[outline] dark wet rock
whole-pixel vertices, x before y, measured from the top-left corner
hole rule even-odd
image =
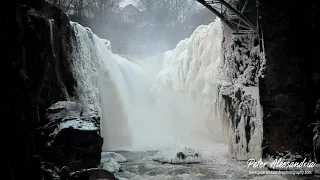
[[[264,155],[274,155],[278,152],[289,151],[293,153],[297,152],[301,154],[307,153],[313,154],[312,140],[314,135],[312,123],[317,120],[314,113],[316,106],[316,102],[320,95],[319,80],[315,77],[319,72],[320,68],[318,53],[319,46],[317,41],[319,34],[319,25],[317,20],[319,13],[318,6],[316,3],[307,5],[295,4],[285,0],[277,1],[276,6],[274,1],[264,0],[260,0],[261,21],[264,34],[265,50],[266,61],[265,76],[261,78],[259,83],[260,97],[264,115],[263,119]],[[295,10],[299,8],[299,13]]]
[[[30,170],[33,155],[40,154],[46,142],[41,138],[40,133],[37,129],[47,123],[44,117],[47,108],[52,104],[58,101],[63,100],[74,92],[75,85],[75,81],[70,68],[70,62],[65,54],[65,50],[72,45],[62,39],[68,39],[68,35],[70,30],[68,17],[62,11],[44,1],[18,1],[22,4],[12,4],[1,8],[1,19],[4,31],[1,40],[2,47],[1,54],[5,57],[1,63],[1,72],[5,72],[2,82],[5,86],[2,99],[4,106],[2,109],[8,116],[10,113],[10,120],[3,124],[6,137],[7,137],[4,143],[6,159],[11,161],[5,162],[6,166],[5,172],[9,173],[9,177],[13,179],[33,179]]]
[[[77,170],[96,167],[99,165],[101,156],[103,138],[100,135],[99,124],[100,118],[97,111],[91,105],[85,106],[77,102],[65,101],[59,101],[48,108],[47,112],[45,116],[47,118],[48,124],[43,127],[44,136],[48,137],[47,142],[47,150],[45,158],[48,161],[52,162],[59,167],[66,166],[72,170]]]
[[[96,180],[100,179],[109,180],[118,180],[114,175],[106,170],[97,168],[84,169],[77,171],[71,172],[71,171],[67,166],[63,166],[62,168],[57,167],[52,163],[44,162],[42,163],[41,164],[41,171],[39,174],[41,177],[41,179],[48,180]]]
[[[89,180],[96,179],[113,180],[118,180],[114,175],[106,170],[95,168],[90,168],[92,169],[88,169],[79,171],[72,173],[71,172],[71,176],[70,180]]]

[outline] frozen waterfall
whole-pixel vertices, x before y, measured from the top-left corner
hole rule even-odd
[[[182,41],[171,51],[166,52],[160,62],[153,59],[143,61],[131,60],[111,52],[110,43],[94,35],[89,28],[85,28],[77,23],[71,23],[75,35],[73,55],[71,55],[73,72],[77,80],[77,86],[76,99],[84,104],[92,104],[97,107],[102,118],[101,123],[101,129],[104,140],[103,150],[146,150],[162,148],[172,143],[179,142],[192,146],[201,147],[209,146],[214,141],[223,141],[221,125],[223,114],[219,107],[218,85],[220,81],[219,67],[221,62],[221,52],[222,34],[221,23],[219,19],[207,26],[199,26],[191,37]],[[160,72],[152,72],[156,77],[150,73],[150,68]],[[157,67],[161,63],[161,69]]]

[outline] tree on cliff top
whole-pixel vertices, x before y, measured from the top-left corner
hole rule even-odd
[[[57,6],[66,12],[67,14],[90,18],[97,18],[103,15],[105,15],[109,12],[114,12],[118,11],[119,5],[119,3],[123,0],[50,0],[48,1]]]

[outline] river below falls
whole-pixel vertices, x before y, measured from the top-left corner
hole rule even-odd
[[[267,180],[287,180],[285,179],[294,180],[314,180],[320,177],[291,175],[257,175],[249,174],[250,169],[247,169],[247,163],[243,161],[237,161],[227,156],[227,145],[218,143],[211,147],[199,150],[203,154],[204,162],[195,164],[182,164],[176,165],[157,162],[152,160],[153,155],[158,151],[115,151],[124,156],[128,161],[124,163],[119,163],[122,165],[121,170],[123,171],[115,173],[116,177],[120,178],[120,180],[123,178],[130,180],[237,180],[242,179]],[[259,169],[263,171],[268,169]]]

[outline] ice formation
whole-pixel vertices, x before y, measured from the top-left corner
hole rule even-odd
[[[260,159],[262,150],[262,115],[263,117],[262,107],[260,104],[260,100],[258,78],[263,75],[265,61],[264,56],[259,50],[259,46],[254,46],[255,36],[251,34],[247,35],[231,35],[231,32],[228,32],[228,28],[224,27],[224,33],[225,40],[223,44],[224,62],[221,68],[226,70],[221,75],[225,83],[221,85],[220,92],[223,99],[223,104],[230,127],[229,132],[229,154],[239,160],[246,160],[251,158]]]
[[[200,119],[197,120],[198,124],[204,124],[207,128],[201,131],[215,137],[215,140],[222,139],[221,134],[227,134],[229,145],[229,154],[239,160],[245,160],[251,158],[259,159],[261,155],[262,131],[262,108],[259,100],[258,77],[263,75],[263,70],[265,62],[263,55],[259,50],[259,46],[254,46],[254,35],[232,35],[232,32],[222,25],[219,19],[214,20],[216,21],[206,26],[199,26],[190,37],[178,43],[175,49],[168,51],[164,54],[164,60],[163,69],[157,76],[152,89],[161,93],[171,90],[185,94],[187,98],[191,96],[195,104],[199,104],[205,111],[206,118],[203,123]]]
[[[199,26],[190,37],[178,43],[175,49],[166,52],[163,56],[163,62],[160,69],[156,67],[160,62],[153,60],[140,61],[126,58],[120,55],[112,54],[110,42],[94,35],[89,28],[85,28],[76,23],[70,23],[75,33],[74,48],[72,55],[73,62],[72,67],[74,75],[77,80],[77,99],[84,104],[89,104],[99,108],[99,112],[102,117],[101,126],[102,135],[105,139],[103,149],[107,150],[124,149],[128,150],[139,149],[152,149],[156,150],[178,141],[191,147],[203,147],[209,145],[214,141],[226,142],[223,132],[229,135],[230,154],[238,159],[259,158],[261,153],[261,137],[262,125],[261,120],[262,116],[257,85],[257,78],[262,69],[263,61],[259,60],[258,48],[253,46],[250,41],[242,40],[243,47],[234,46],[236,41],[224,33],[222,24],[218,18],[214,22],[208,25]],[[231,112],[236,112],[234,118]],[[250,117],[249,121],[244,117]],[[230,52],[225,49],[232,49]]]
[[[71,26],[74,32],[75,38],[71,40],[74,48],[71,55],[73,75],[77,81],[76,99],[85,105],[91,104],[99,109],[99,113],[102,117],[101,124],[101,131],[104,138],[103,148],[111,147],[120,147],[126,145],[130,145],[131,141],[131,133],[127,123],[128,117],[127,108],[128,95],[126,91],[127,88],[122,74],[109,48],[110,44],[107,40],[102,40],[92,33],[90,29],[82,26],[75,22],[71,22]]]
[[[200,153],[192,148],[181,144],[179,143],[175,143],[161,150],[153,156],[153,160],[165,163],[177,164],[190,163],[198,163],[202,161],[202,158]]]
[[[153,90],[157,91],[160,94],[164,92],[172,90],[184,94],[185,98],[189,98],[193,99],[193,103],[199,105],[204,111],[204,120],[199,119],[195,120],[200,125],[204,125],[205,127],[202,131],[213,136],[218,140],[224,139],[221,135],[223,131],[222,127],[226,127],[223,114],[223,110],[219,107],[219,92],[218,87],[223,83],[220,76],[223,69],[219,68],[222,62],[222,29],[220,20],[217,18],[214,22],[208,25],[202,25],[197,28],[190,37],[179,42],[174,50],[168,51],[164,54],[164,59],[163,70],[158,75],[153,85]],[[220,126],[222,121],[224,126]]]

